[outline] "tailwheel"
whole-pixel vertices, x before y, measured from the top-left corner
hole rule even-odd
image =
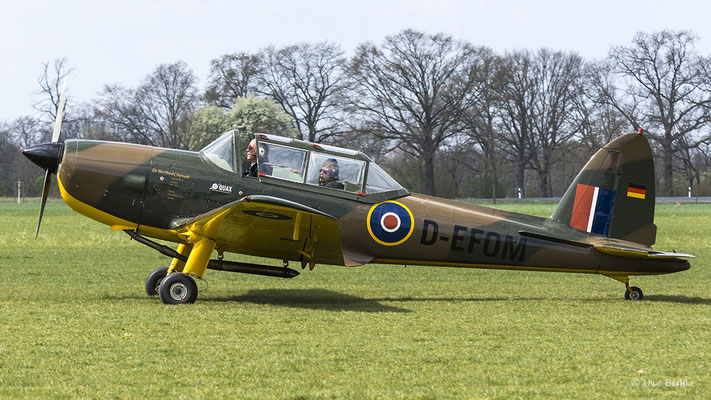
[[[149,296],[153,296],[158,295],[159,288],[162,281],[167,275],[168,267],[161,267],[153,270],[147,277],[145,283],[145,288],[146,292]]]
[[[643,299],[643,293],[641,289],[637,287],[633,286],[631,287],[627,284],[627,289],[625,293],[625,299],[628,300],[638,301]]]
[[[175,272],[166,276],[160,284],[159,295],[164,304],[188,304],[196,302],[198,289],[194,279],[185,273]]]

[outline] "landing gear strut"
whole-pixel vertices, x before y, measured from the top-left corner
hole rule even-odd
[[[152,271],[145,280],[145,292],[150,296],[158,295],[164,304],[183,304],[196,302],[197,294],[197,287],[193,278],[201,279],[206,268],[252,274],[285,278],[292,278],[299,275],[298,271],[288,268],[288,260],[284,260],[282,268],[270,266],[230,261],[224,261],[221,256],[215,260],[208,260],[215,246],[215,242],[191,231],[190,238],[186,239],[191,243],[179,244],[177,251],[148,239],[128,229],[126,232],[131,238],[172,258],[170,267],[158,268]]]
[[[643,298],[643,293],[641,289],[637,287],[634,286],[630,287],[629,284],[626,284],[627,289],[625,293],[625,299],[627,300],[631,300],[635,301],[644,299]]]
[[[163,303],[168,304],[188,304],[196,302],[198,291],[197,286],[192,276],[202,278],[209,262],[210,257],[217,243],[207,236],[204,231],[212,232],[216,226],[208,222],[208,229],[201,226],[185,235],[187,243],[180,245],[177,252],[169,247],[161,245],[143,237],[132,231],[128,230],[124,231],[135,240],[173,258],[170,268],[162,269],[154,270],[148,277],[146,281],[146,291],[150,296],[156,291]]]
[[[629,285],[629,277],[625,275],[608,275],[602,274],[604,275],[621,282],[625,284],[626,290],[624,297],[627,300],[638,301],[643,299],[643,293],[641,289],[637,287]]]

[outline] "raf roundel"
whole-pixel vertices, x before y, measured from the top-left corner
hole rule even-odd
[[[386,246],[394,246],[402,243],[408,239],[412,233],[414,228],[414,221],[412,213],[407,207],[400,203],[395,201],[387,201],[372,206],[368,214],[367,223],[368,232],[376,242]]]

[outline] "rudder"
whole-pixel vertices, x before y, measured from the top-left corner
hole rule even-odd
[[[647,139],[642,133],[629,133],[616,138],[602,148],[590,159],[577,176],[566,192],[549,220],[587,232],[634,242],[650,246],[656,241],[656,227],[654,223],[655,195],[655,184],[654,167],[651,148]]]

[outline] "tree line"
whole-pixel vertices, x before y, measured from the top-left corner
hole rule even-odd
[[[402,184],[416,192],[451,197],[559,197],[587,159],[605,143],[620,134],[642,129],[651,141],[655,153],[658,195],[685,195],[689,186],[698,195],[710,195],[711,95],[711,57],[700,54],[696,48],[698,38],[690,31],[639,32],[628,45],[612,47],[604,60],[585,60],[576,53],[546,49],[513,51],[500,54],[444,33],[432,34],[414,30],[405,30],[385,38],[380,44],[367,42],[358,46],[349,58],[338,43],[304,43],[222,55],[212,60],[206,87],[198,88],[195,74],[185,62],[160,65],[136,87],[105,85],[92,103],[75,104],[68,96],[62,138],[114,140],[197,151],[228,129],[239,129],[246,137],[256,132],[266,132],[358,149],[370,155]],[[37,195],[43,174],[20,156],[20,149],[49,139],[57,105],[61,80],[72,72],[64,58],[45,65],[39,80],[38,114],[0,123],[0,196],[13,196],[17,180],[25,182],[26,195]]]

